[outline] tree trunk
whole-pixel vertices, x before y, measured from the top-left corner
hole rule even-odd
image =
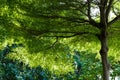
[[[107,30],[106,29],[102,29],[101,32],[100,37],[99,35],[99,39],[101,43],[101,48],[100,52],[102,63],[103,70],[103,74],[102,77],[103,75],[103,80],[109,80],[110,74],[110,65],[108,59],[108,49],[107,38],[108,40],[107,35]]]

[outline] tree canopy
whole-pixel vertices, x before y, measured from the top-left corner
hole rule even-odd
[[[114,37],[118,39],[119,39],[119,31],[120,25],[119,21],[120,17],[120,0],[1,0],[0,3],[0,33],[1,40],[0,38],[1,44],[4,46],[0,46],[2,49],[6,44],[10,44],[14,42],[17,43],[24,43],[25,46],[29,53],[37,53],[41,52],[48,53],[56,53],[61,52],[64,56],[64,51],[69,52],[72,47],[73,49],[75,45],[80,46],[81,43],[82,45],[82,41],[88,42],[92,42],[92,41],[96,42],[101,45],[100,53],[103,64],[103,71],[107,70],[108,69],[109,71],[109,64],[107,58],[108,46],[112,40],[108,41],[107,43],[108,38],[114,39]],[[103,76],[104,80],[108,80],[109,79],[104,76],[107,72],[103,72]],[[71,46],[66,45],[66,44],[70,44]],[[69,38],[68,40],[66,39]]]

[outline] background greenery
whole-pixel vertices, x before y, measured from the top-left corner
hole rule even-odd
[[[73,23],[70,21],[66,22],[66,20],[59,19],[46,19],[45,17],[37,18],[42,10],[46,12],[48,8],[49,9],[49,13],[48,11],[47,14],[52,13],[50,14],[58,14],[64,16],[71,16],[78,17],[74,15],[70,12],[74,12],[72,10],[64,11],[63,8],[58,6],[54,9],[54,6],[56,6],[56,2],[53,1],[54,5],[53,3],[52,7],[49,1],[50,0],[46,0],[46,5],[41,4],[45,1],[43,0],[34,0],[36,1],[30,0],[1,0],[0,3],[0,57],[0,79],[3,80],[34,80],[38,79],[43,80],[74,80],[77,78],[75,73],[74,70],[74,66],[73,62],[74,62],[73,56],[74,54],[74,50],[76,50],[80,52],[80,60],[82,64],[81,72],[79,76],[79,80],[96,80],[102,73],[100,55],[99,56],[100,43],[96,37],[92,35],[87,36],[89,35],[86,34],[81,36],[77,36],[69,38],[64,38],[50,37],[47,35],[54,36],[52,35],[58,36],[62,36],[60,35],[68,36],[72,34],[70,33],[67,34],[63,33],[48,33],[44,34],[43,35],[44,31],[53,30],[65,31],[63,30],[71,31],[69,30],[76,31],[85,31],[95,33],[99,33],[99,29],[93,28],[87,24],[83,24]],[[113,73],[111,73],[111,75],[114,79],[115,76],[120,76],[120,44],[120,33],[119,29],[120,25],[119,21],[112,25],[112,30],[110,27],[109,36],[109,58],[112,66]],[[52,9],[56,10],[57,13],[53,13]],[[80,14],[79,12],[74,11],[75,13]],[[68,7],[64,7],[64,9],[68,9]],[[41,34],[40,36],[36,36],[34,35],[38,35]],[[82,14],[81,17],[85,17]],[[48,36],[49,37],[44,37],[44,36]],[[55,9],[58,8],[59,10]],[[62,28],[60,27],[65,26]],[[57,24],[57,29],[56,27]],[[82,27],[79,26],[84,26]]]

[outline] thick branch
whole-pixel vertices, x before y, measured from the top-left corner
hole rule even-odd
[[[100,23],[104,25],[106,25],[107,21],[106,13],[106,9],[108,0],[100,0],[100,7],[99,5],[100,11]]]
[[[112,5],[112,4],[114,0],[110,0],[106,10],[106,14],[107,20],[106,22],[108,22],[108,18]]]

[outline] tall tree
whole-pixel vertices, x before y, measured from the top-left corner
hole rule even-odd
[[[14,27],[14,29],[18,29],[29,34],[33,36],[46,37],[55,37],[56,39],[55,43],[53,45],[58,41],[58,38],[68,38],[76,36],[84,35],[85,34],[89,36],[89,35],[93,35],[97,37],[101,43],[101,47],[100,52],[103,68],[103,80],[109,80],[110,72],[110,64],[108,60],[108,28],[112,26],[111,25],[120,19],[120,11],[119,13],[120,7],[116,5],[120,5],[120,0],[27,0],[29,1],[21,0],[10,0],[8,1],[6,0],[6,3],[4,0],[4,4],[3,4],[1,9],[5,9],[4,10],[1,14],[1,18],[0,19],[3,19],[11,25],[12,24],[20,27]],[[8,13],[4,12],[7,10]],[[6,17],[7,14],[7,20],[5,19]],[[22,18],[20,17],[23,16]]]

